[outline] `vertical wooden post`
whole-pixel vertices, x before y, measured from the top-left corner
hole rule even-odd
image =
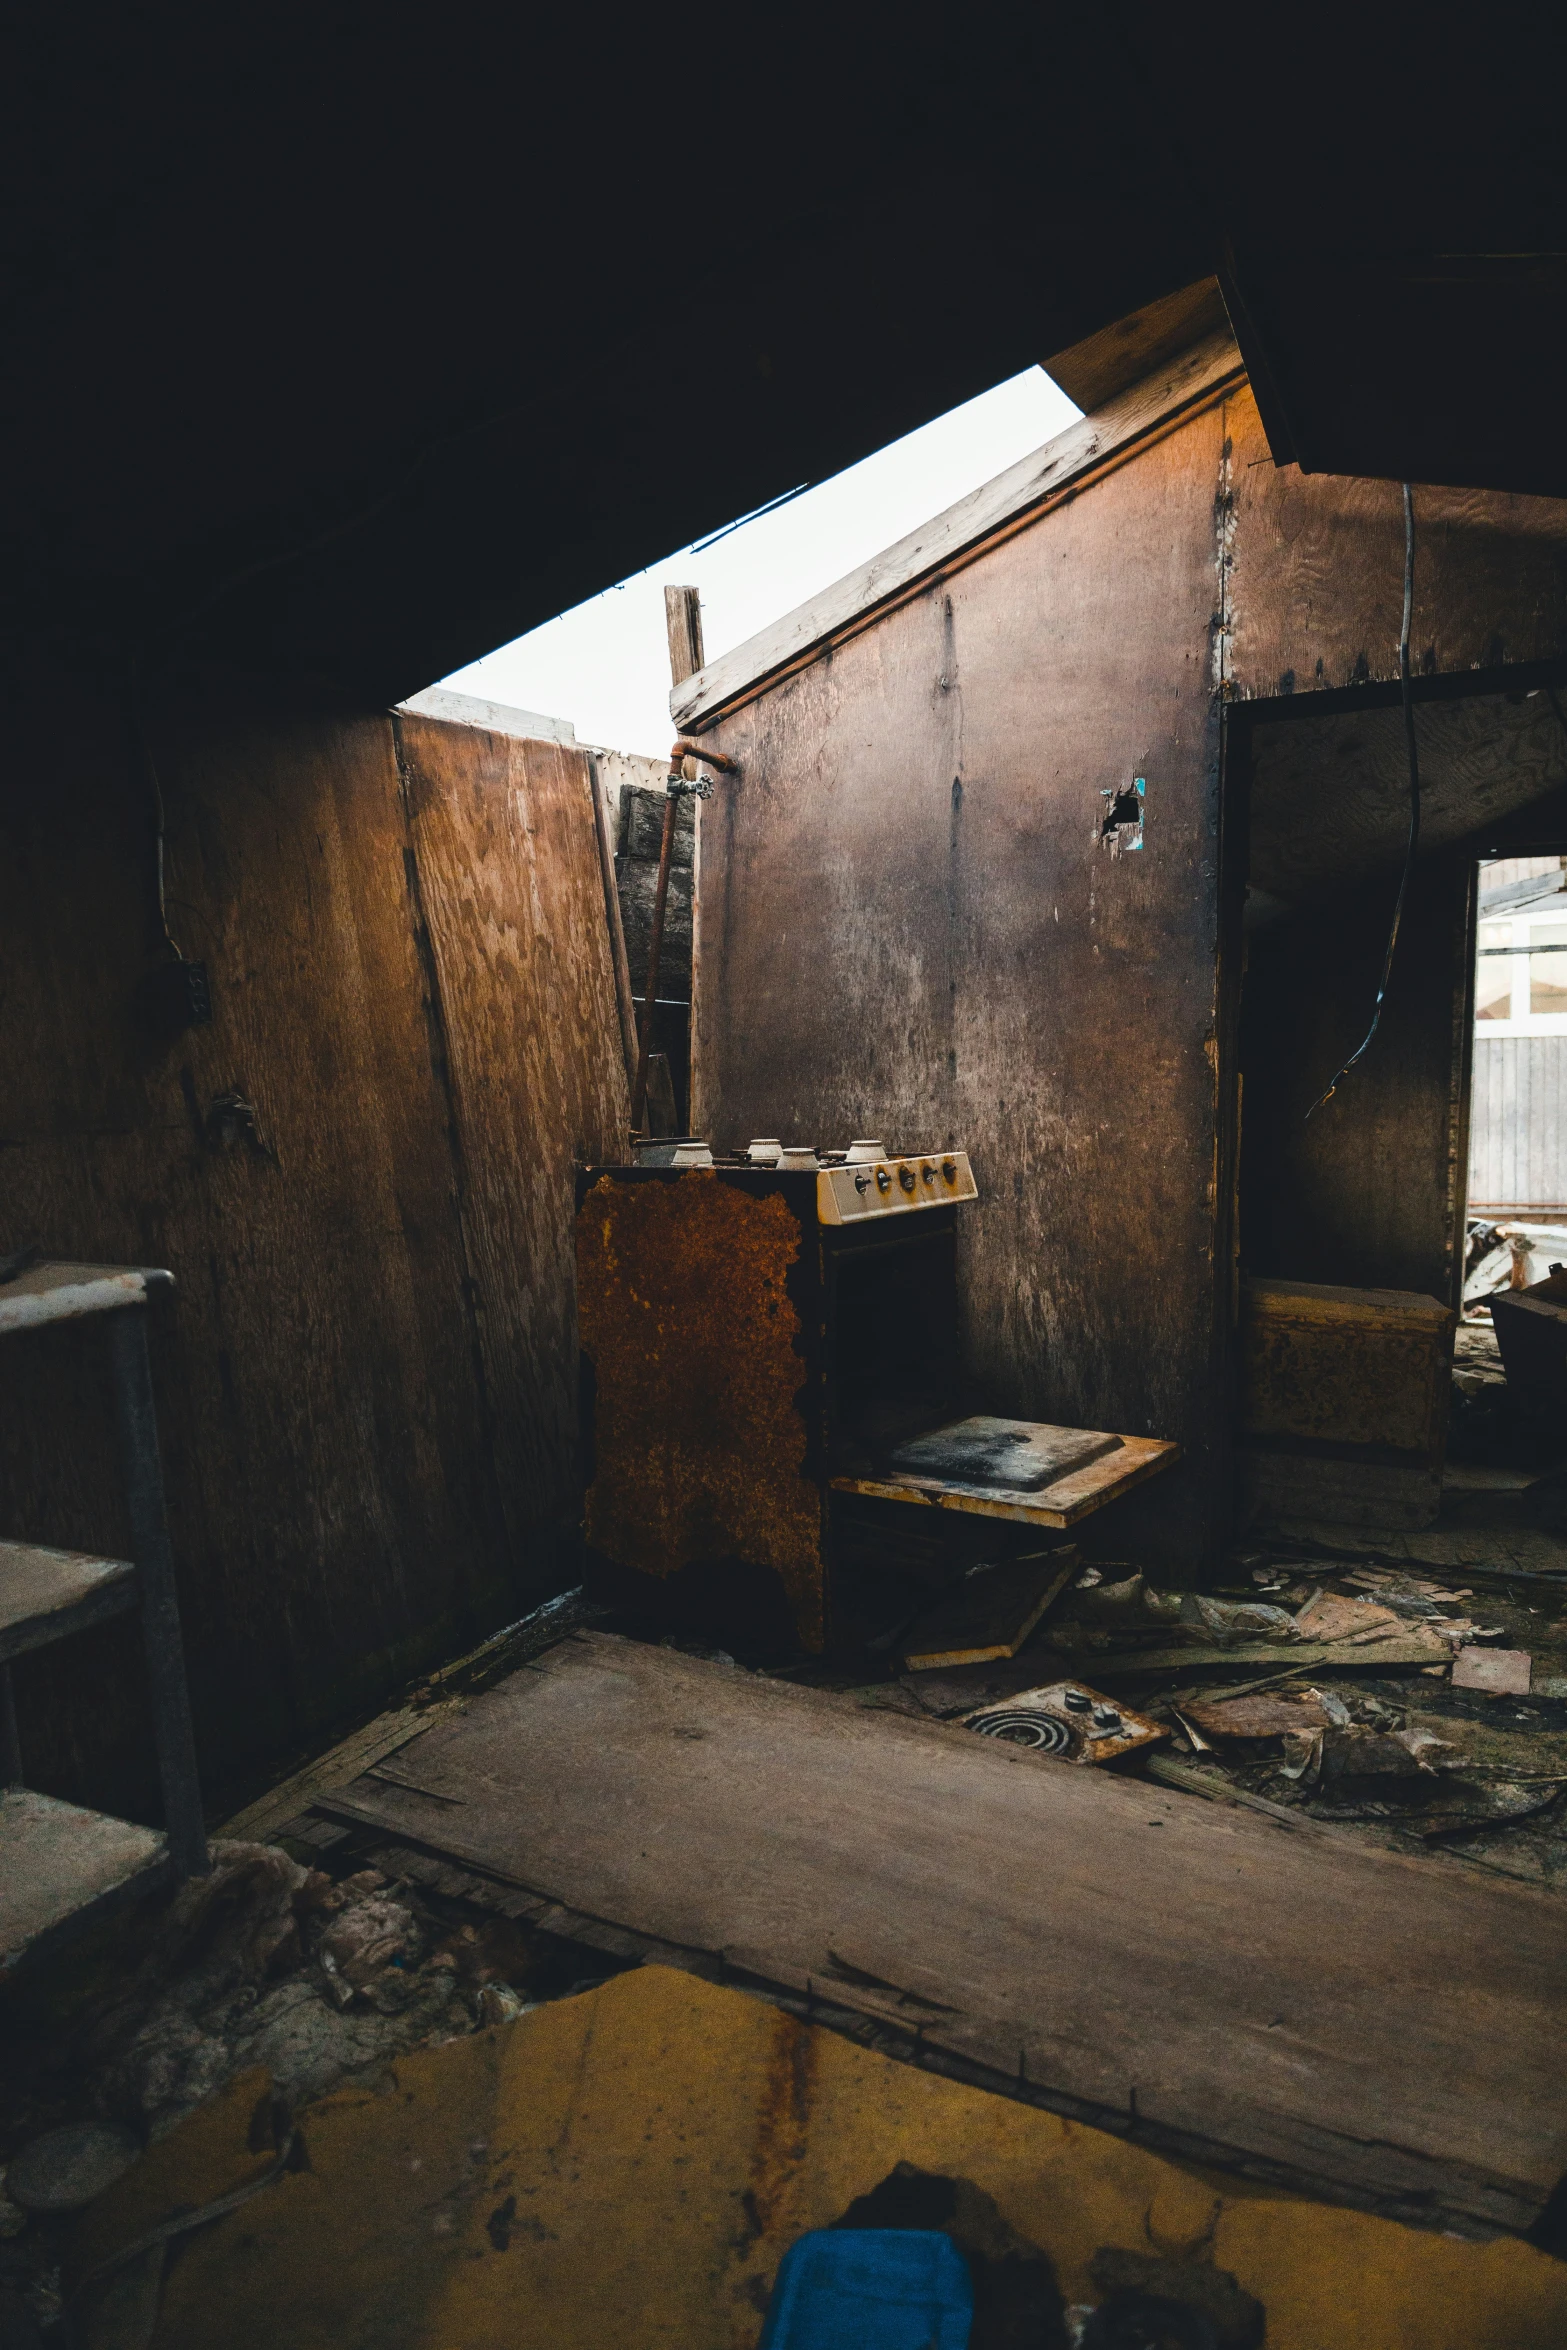
[[[666,586],[664,592],[672,685],[679,685],[705,665],[704,658],[700,595],[696,586]]]
[[[586,754],[593,805],[614,977],[628,1086],[634,1086],[638,1063],[638,1037],[632,987],[603,782],[591,749]]]

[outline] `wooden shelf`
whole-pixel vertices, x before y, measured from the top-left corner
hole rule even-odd
[[[0,1287],[0,1334],[145,1304],[150,1289],[172,1284],[172,1274],[162,1269],[102,1266],[50,1261],[35,1265]]]
[[[89,1917],[159,1883],[173,1871],[163,1834],[25,1789],[0,1791],[0,1975],[41,1953],[59,1931],[79,1928]]]
[[[136,1570],[130,1562],[32,1544],[0,1540],[0,1662],[60,1639],[133,1607],[138,1595]]]
[[[1034,1492],[961,1485],[956,1482],[903,1477],[833,1477],[832,1490],[1058,1528],[1070,1526],[1178,1460],[1178,1444],[1126,1436],[1117,1447]]]

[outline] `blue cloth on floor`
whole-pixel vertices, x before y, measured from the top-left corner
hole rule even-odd
[[[936,2230],[815,2230],[801,2237],[782,2259],[758,2350],[967,2350],[973,2314],[972,2290],[966,2263],[948,2236]]]

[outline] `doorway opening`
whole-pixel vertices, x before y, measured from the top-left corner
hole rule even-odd
[[[1409,773],[1398,700],[1300,713],[1281,703],[1257,706],[1231,733],[1231,772],[1249,782],[1237,1019],[1237,1499],[1240,1524],[1280,1519],[1408,1529],[1436,1524],[1486,1474],[1529,1475],[1562,1445],[1541,1429],[1503,1441],[1500,1421],[1517,1419],[1476,1277],[1501,1285],[1548,1270],[1532,1243],[1567,1265],[1567,1154],[1556,1065],[1567,1070],[1567,742],[1550,689],[1429,697],[1417,707],[1422,788],[1420,839],[1385,1001],[1370,1045],[1324,1101],[1321,1097],[1370,1026],[1408,834]],[[1496,1388],[1488,1410],[1470,1410],[1469,1385]]]

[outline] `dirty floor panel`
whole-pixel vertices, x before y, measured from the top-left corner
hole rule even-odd
[[[330,1814],[534,1892],[543,1915],[554,1904],[809,1998],[814,1994],[897,2022],[928,2050],[971,2062],[1084,2114],[1166,2131],[1340,2194],[1480,2225],[1528,2226],[1567,2165],[1554,2047],[1567,1984],[1567,1937],[1554,1899],[1501,1878],[1377,1851],[1314,1819],[1294,1825],[1111,1770],[1083,1770],[949,1726],[592,1632],[568,1640],[406,1749],[396,1783],[365,1776],[322,1804]]]

